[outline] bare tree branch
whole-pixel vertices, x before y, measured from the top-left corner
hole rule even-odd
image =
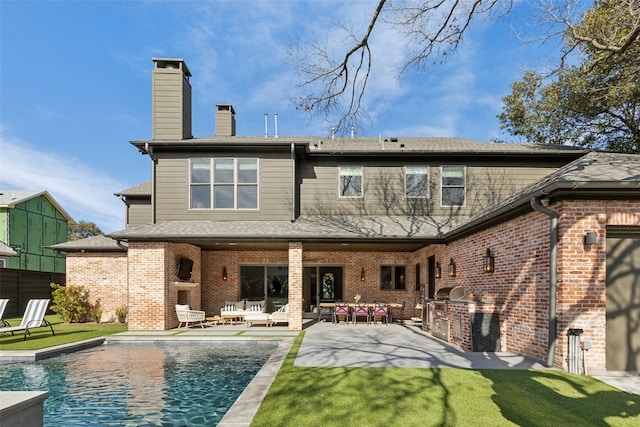
[[[332,58],[327,47],[321,46],[315,42],[292,53],[294,67],[301,73],[301,82],[297,87],[299,93],[291,96],[298,108],[313,117],[319,117],[330,122],[336,132],[344,134],[352,127],[360,128],[364,119],[369,116],[362,105],[372,70],[374,53],[370,41],[374,29],[382,21],[390,24],[406,37],[407,57],[399,67],[399,76],[412,67],[422,69],[436,56],[445,58],[456,50],[464,34],[475,19],[482,17],[490,17],[491,12],[498,10],[504,5],[509,9],[513,0],[384,0],[379,0],[362,35],[357,37],[356,32],[341,27],[354,42],[338,60]]]
[[[308,112],[327,115],[336,111],[342,115],[334,127],[341,129],[349,125],[354,126],[360,123],[362,100],[370,74],[372,64],[369,40],[381,12],[387,0],[380,0],[370,20],[364,35],[359,39],[352,34],[355,43],[345,54],[341,62],[335,62],[331,59],[327,50],[314,45],[314,50],[321,62],[308,61],[298,62],[297,67],[307,78],[298,86],[303,90],[310,88],[317,84],[322,88],[318,95],[308,94],[297,97],[297,107]],[[342,107],[342,98],[346,94],[348,99],[346,108]]]
[[[456,52],[469,28],[478,20],[502,18],[512,10],[513,0],[378,0],[365,28],[361,32],[339,25],[333,25],[345,32],[349,41],[344,53],[330,54],[335,46],[322,46],[316,41],[292,52],[293,65],[301,76],[294,95],[288,95],[295,103],[297,108],[307,114],[309,119],[320,118],[338,134],[346,134],[351,128],[361,128],[364,121],[368,118],[365,95],[368,89],[373,68],[387,52],[375,52],[376,44],[371,42],[375,27],[388,25],[404,38],[404,58],[396,67],[401,78],[411,67],[422,71],[429,66],[445,59]],[[579,12],[587,5],[581,0],[537,0],[547,16],[535,18],[541,22],[546,22],[549,28],[541,40],[545,41],[560,35],[565,39],[559,57],[560,65],[550,72],[552,76],[571,64],[575,55],[590,58],[584,64],[587,73],[602,61],[609,62],[613,56],[626,54],[640,42],[640,3],[636,0],[597,0],[593,7],[617,9],[622,5],[628,15],[622,26],[603,18]],[[589,52],[587,46],[597,53]]]

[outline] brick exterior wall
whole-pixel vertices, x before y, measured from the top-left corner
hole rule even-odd
[[[127,302],[127,273],[128,283],[129,329],[134,330],[165,330],[178,325],[174,307],[180,290],[189,290],[191,307],[206,311],[208,315],[218,314],[225,301],[239,299],[239,265],[289,265],[290,302],[293,309],[289,327],[295,330],[301,328],[302,287],[301,266],[342,266],[344,273],[344,299],[351,300],[357,292],[367,301],[407,302],[405,317],[411,316],[412,307],[420,295],[415,289],[415,264],[421,264],[422,282],[426,284],[428,256],[435,256],[442,268],[442,278],[436,279],[436,288],[463,286],[469,290],[476,304],[455,304],[456,308],[448,311],[463,316],[463,327],[468,328],[469,316],[476,310],[500,313],[501,348],[545,360],[547,351],[549,288],[549,217],[539,212],[532,212],[445,245],[431,246],[412,253],[339,251],[326,252],[304,251],[303,244],[292,242],[288,251],[203,251],[194,245],[161,243],[130,243],[128,257],[118,253],[70,253],[67,257],[67,283],[86,285],[93,300],[101,299],[104,321],[113,319],[115,309]],[[557,318],[557,338],[553,366],[567,368],[567,329],[584,328],[582,339],[592,343],[588,361],[590,370],[605,368],[606,227],[615,225],[640,226],[640,201],[605,201],[565,200],[548,206],[559,214]],[[380,290],[380,265],[406,265],[406,290]],[[180,255],[194,260],[191,284],[178,283],[176,267]],[[495,273],[485,273],[481,267],[487,247],[495,257]],[[596,245],[584,246],[583,241],[585,232],[595,231],[598,237]],[[465,329],[462,338],[451,343],[470,349],[470,332]],[[456,263],[457,277],[448,277],[447,270],[450,258]],[[228,271],[228,280],[222,280],[223,267]],[[361,269],[365,268],[365,281],[360,280]]]
[[[89,291],[89,299],[92,304],[99,302],[102,310],[101,322],[116,322],[115,310],[127,305],[127,252],[96,253],[92,252],[71,252],[66,255],[66,285],[83,286]]]
[[[442,278],[436,280],[436,288],[463,286],[468,289],[476,301],[493,304],[501,319],[501,343],[503,349],[545,360],[548,345],[549,263],[549,244],[550,218],[542,213],[533,212],[443,246],[433,246],[417,251],[422,259],[434,254],[442,267]],[[606,227],[614,225],[640,226],[640,201],[607,201],[565,200],[548,207],[559,213],[558,271],[556,343],[553,366],[567,368],[568,328],[584,329],[582,340],[592,342],[587,367],[588,371],[603,370],[606,365],[605,351],[606,293]],[[483,259],[488,247],[495,257],[495,273],[486,273],[482,271]],[[596,245],[584,246],[584,234],[595,230],[599,236]],[[453,278],[446,275],[450,258],[455,261],[457,273]],[[451,340],[455,344],[469,349],[467,337],[462,340]],[[453,313],[463,314],[459,304],[449,304],[456,307],[449,311],[449,318]],[[453,336],[451,320],[449,335]],[[469,304],[469,313],[475,309]]]
[[[178,301],[178,290],[189,290],[191,308],[197,310],[201,309],[201,274],[200,249],[196,246],[185,244],[151,243],[130,242],[129,247],[129,303],[128,324],[129,330],[164,330],[177,327],[179,323],[175,311],[175,305]],[[180,282],[177,277],[177,264],[182,255],[194,261],[190,282]]]

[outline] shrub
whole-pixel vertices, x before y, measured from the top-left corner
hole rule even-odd
[[[102,309],[100,304],[100,300],[98,299],[94,305],[92,306],[90,311],[91,317],[95,323],[100,323],[100,322],[102,315]]]
[[[125,323],[126,321],[128,311],[126,306],[124,306],[117,308],[115,312],[117,320],[121,323]]]
[[[83,286],[67,286],[51,283],[53,304],[52,303],[51,310],[58,314],[64,322],[71,323],[75,323],[86,322],[89,318],[91,310],[91,305],[88,298],[88,293]]]

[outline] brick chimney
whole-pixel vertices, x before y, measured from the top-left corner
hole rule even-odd
[[[232,105],[217,105],[216,116],[216,121],[215,132],[216,136],[236,136],[236,131],[235,112]]]
[[[192,139],[191,87],[189,80],[191,74],[184,60],[167,58],[152,58],[155,65],[152,75],[152,139]]]

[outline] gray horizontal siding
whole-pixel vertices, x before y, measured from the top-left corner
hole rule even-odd
[[[345,162],[341,164],[335,163],[331,165],[307,164],[301,172],[301,187],[300,192],[301,214],[312,214],[374,215],[404,215],[411,214],[441,216],[451,215],[451,207],[441,207],[441,182],[440,165],[427,165],[430,169],[429,177],[430,197],[426,199],[405,198],[404,190],[404,164],[388,165],[357,163],[349,164]],[[553,172],[556,168],[510,165],[508,166],[470,166],[466,168],[466,204],[461,208],[456,208],[456,214],[469,215],[479,211]],[[338,192],[339,166],[363,165],[363,198],[340,198]]]
[[[152,127],[154,139],[167,139],[189,137],[191,133],[191,128],[190,121],[191,113],[190,108],[191,102],[190,85],[181,74],[169,73],[155,73],[153,83],[153,90],[154,96],[152,101],[153,119]]]
[[[149,224],[152,222],[151,209],[151,205],[148,203],[144,204],[130,204],[128,208],[128,226],[133,227],[141,225]]]
[[[259,210],[189,210],[189,161],[186,157],[181,159],[159,159],[156,171],[156,209],[157,221],[180,220],[215,220],[219,221],[234,220],[287,220],[291,218],[291,207],[292,179],[291,172],[292,162],[288,159],[268,158],[259,160],[260,173],[259,178]]]

